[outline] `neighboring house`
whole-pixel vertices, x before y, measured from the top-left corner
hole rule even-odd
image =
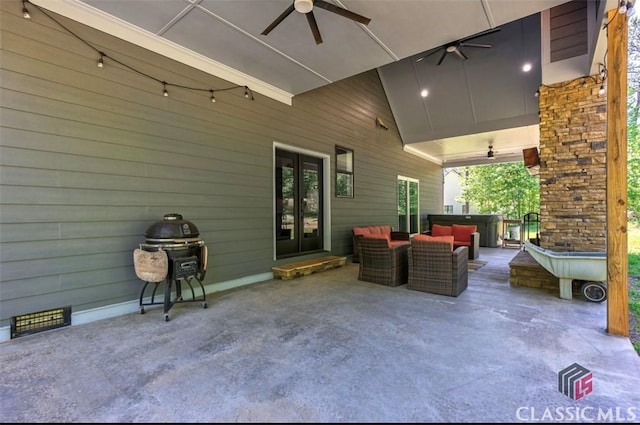
[[[455,168],[444,168],[443,171],[444,180],[443,207],[443,212],[446,214],[478,214],[477,208],[473,205],[462,201],[462,195],[464,176],[467,169],[466,167],[459,167]]]

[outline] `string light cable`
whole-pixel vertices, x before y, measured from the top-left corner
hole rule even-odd
[[[605,88],[606,72],[607,74],[606,68],[603,64],[599,64],[600,69],[598,75],[591,75],[574,78],[574,79],[560,83],[552,84],[541,84],[541,87],[550,88],[563,88],[575,83],[578,82],[585,88],[590,80],[596,84],[600,83],[599,95],[603,95],[606,90]],[[540,92],[539,89],[535,92],[535,97],[539,97]]]
[[[244,89],[244,97],[250,100],[255,100],[251,89],[245,85],[237,85],[225,88],[218,89],[208,88],[192,87],[168,82],[141,71],[117,59],[98,49],[61,23],[39,6],[29,2],[28,0],[22,0],[22,14],[25,19],[31,19],[30,13],[27,7],[27,4],[33,5],[36,9],[70,34],[79,40],[99,55],[97,63],[97,68],[103,68],[105,65],[105,59],[112,61],[138,74],[162,84],[162,95],[168,98],[169,94],[167,87],[174,87],[192,91],[206,92],[210,94],[209,98],[212,103],[216,102],[215,93],[227,91],[241,88]]]

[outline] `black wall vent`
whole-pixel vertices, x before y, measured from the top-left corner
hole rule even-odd
[[[71,325],[71,306],[67,306],[50,310],[11,317],[11,339],[26,335]]]

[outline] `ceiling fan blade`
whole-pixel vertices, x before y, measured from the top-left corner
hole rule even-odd
[[[350,19],[361,23],[367,26],[371,19],[363,16],[350,11],[339,7],[327,2],[323,0],[314,0],[313,5],[337,14]]]
[[[308,22],[316,42],[316,44],[321,44],[323,41],[318,28],[313,11],[309,11],[311,12],[306,13],[307,20]]]
[[[263,35],[267,35],[278,25],[290,14],[294,11],[294,5],[292,1],[292,4],[264,30],[261,34]]]
[[[469,43],[464,42],[460,43],[460,46],[472,47],[485,48],[491,48],[492,46],[491,44],[487,44]]]
[[[469,37],[465,37],[465,38],[459,40],[460,43],[475,39],[483,36],[491,34],[497,32],[501,30],[501,28],[494,28],[492,29],[486,30],[482,32],[476,34]]]
[[[438,52],[441,48],[437,48],[435,49],[423,56],[417,59],[416,62],[419,62],[434,54]]]
[[[445,49],[442,54],[439,60],[436,65],[439,66],[443,61],[447,53],[447,50]]]
[[[468,59],[466,55],[461,51],[459,49],[455,49],[457,50],[454,50],[454,53],[458,55],[461,59],[466,60]]]

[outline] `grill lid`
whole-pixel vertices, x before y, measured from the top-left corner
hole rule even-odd
[[[172,213],[164,215],[164,219],[151,225],[147,230],[145,234],[145,238],[152,240],[167,240],[198,238],[199,232],[196,226],[191,222],[187,220],[184,220],[181,214]]]

